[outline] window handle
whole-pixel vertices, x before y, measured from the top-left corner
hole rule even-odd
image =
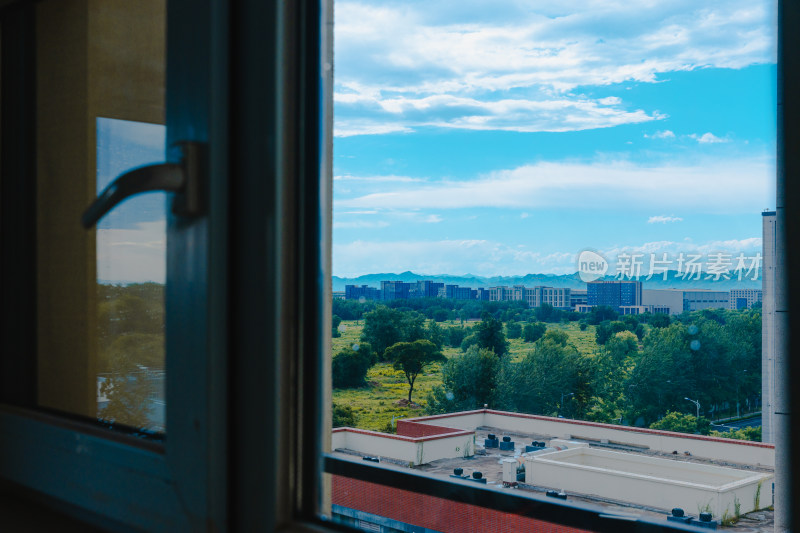
[[[142,193],[152,191],[164,191],[176,193],[172,206],[172,212],[179,216],[192,217],[203,215],[205,208],[205,184],[204,145],[196,142],[179,142],[183,155],[181,162],[150,165],[134,169],[119,176],[105,188],[83,214],[81,222],[86,230],[92,227],[113,208],[127,198]]]

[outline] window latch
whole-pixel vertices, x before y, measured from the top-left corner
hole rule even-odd
[[[144,166],[129,171],[119,176],[105,188],[83,214],[81,221],[84,228],[88,229],[92,227],[113,208],[127,198],[142,193],[156,191],[176,192],[172,205],[173,214],[185,217],[196,217],[205,214],[206,204],[205,147],[203,143],[185,141],[178,143],[182,150],[182,159],[180,163],[167,163]]]

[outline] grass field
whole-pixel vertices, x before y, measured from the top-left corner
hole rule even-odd
[[[408,385],[402,371],[395,371],[389,363],[379,363],[370,369],[367,376],[368,386],[356,389],[333,389],[333,399],[335,403],[351,407],[356,415],[356,426],[365,429],[384,431],[394,418],[406,418],[424,415],[423,409],[400,406],[395,403],[408,397]],[[591,355],[597,349],[594,326],[588,326],[585,331],[580,331],[577,322],[566,324],[548,324],[548,329],[558,329],[568,332],[571,341],[582,354]],[[442,383],[440,364],[434,364],[422,375],[417,378],[412,400],[424,407],[427,394],[433,387]],[[340,326],[341,336],[332,340],[332,355],[344,348],[359,343],[363,322],[343,321]],[[510,355],[513,361],[519,361],[531,350],[532,344],[523,342],[522,339],[512,339],[509,346]],[[461,353],[460,349],[447,347],[443,351],[444,355],[449,358]],[[452,327],[459,324],[441,323],[442,328]]]

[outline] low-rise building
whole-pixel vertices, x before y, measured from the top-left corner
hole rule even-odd
[[[345,288],[344,298],[349,300],[351,299],[358,300],[362,299],[371,300],[381,300],[381,292],[379,289],[365,285],[358,286],[354,285],[346,285]]]
[[[331,448],[336,456],[385,462],[384,468],[411,468],[452,483],[478,482],[498,490],[507,489],[521,495],[544,496],[556,492],[573,501],[600,506],[613,515],[617,511],[663,521],[673,508],[680,508],[697,520],[698,509],[707,509],[717,518],[739,512],[743,514],[774,504],[768,487],[774,478],[775,448],[771,444],[486,409],[398,420],[395,435],[351,428],[333,429]],[[480,521],[463,531],[492,531],[490,524],[503,523],[502,531],[549,530],[547,524],[528,522],[531,518],[491,509],[480,511],[421,494],[373,484],[335,475],[332,490],[333,518],[366,529],[398,531],[450,531],[448,524],[464,518],[465,513]],[[436,513],[419,512],[435,505]]]
[[[751,309],[755,303],[762,304],[763,294],[761,289],[734,289],[730,291],[729,302],[729,309],[733,310],[744,309]]]
[[[643,289],[642,294],[642,304],[656,307],[669,309],[669,314],[676,315],[686,311],[693,311],[712,308],[720,308],[727,309],[729,305],[729,293],[725,291],[716,291],[705,289]]]

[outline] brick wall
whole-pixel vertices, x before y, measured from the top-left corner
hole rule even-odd
[[[447,434],[459,431],[457,428],[432,425],[403,420],[397,420],[397,434],[399,435],[411,437],[423,437]]]
[[[569,533],[586,531],[579,529],[557,525],[532,518],[502,512],[461,502],[457,502],[386,486],[334,475],[332,479],[332,503],[436,531],[460,533],[518,533],[522,532],[545,533]]]

